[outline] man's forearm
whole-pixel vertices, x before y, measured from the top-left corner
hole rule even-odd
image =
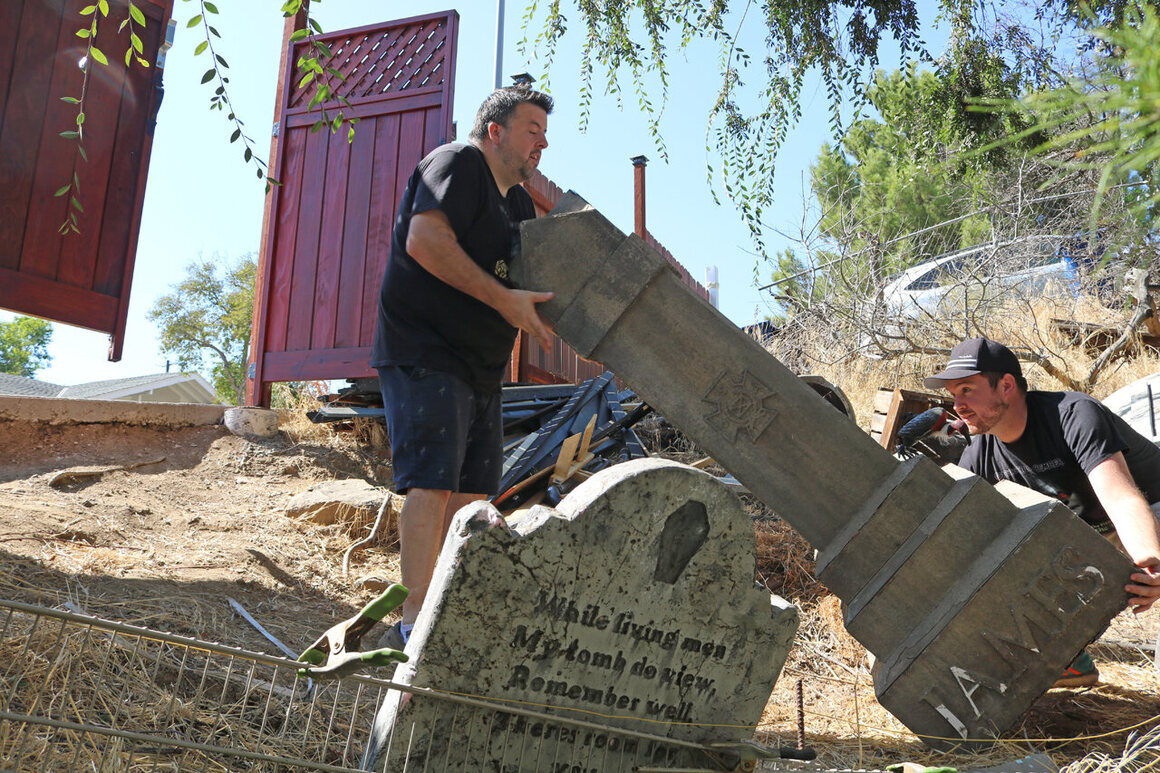
[[[1122,455],[1117,453],[1094,468],[1089,474],[1089,479],[1096,494],[1112,522],[1125,549],[1136,564],[1142,566],[1144,562],[1160,560],[1160,524],[1133,480]]]
[[[406,243],[407,252],[425,269],[445,283],[493,308],[511,325],[532,334],[545,350],[551,350],[551,329],[538,313],[536,304],[550,299],[553,294],[511,289],[480,267],[462,248],[445,214],[438,209],[413,215]]]
[[[490,275],[473,260],[461,247],[455,234],[442,212],[436,210],[417,214],[412,219],[406,244],[407,252],[427,271],[448,285],[498,310],[502,302],[501,295],[508,289],[495,277]]]

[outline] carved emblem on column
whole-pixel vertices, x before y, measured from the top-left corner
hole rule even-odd
[[[728,371],[722,371],[706,394],[702,397],[703,402],[713,407],[713,411],[705,416],[706,421],[714,428],[731,439],[735,443],[739,434],[744,434],[754,443],[773,420],[778,412],[767,404],[775,397],[775,393],[746,369],[736,376],[730,375]]]

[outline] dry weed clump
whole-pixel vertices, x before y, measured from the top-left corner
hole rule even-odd
[[[1131,734],[1121,749],[1109,753],[1097,751],[1088,754],[1063,768],[1061,773],[1142,773],[1146,770],[1154,770],[1160,762],[1160,727],[1153,727],[1147,730]]]
[[[320,686],[314,694],[295,675],[296,667],[234,650],[204,648],[161,634],[138,634],[87,621],[7,609],[0,638],[0,685],[3,689],[0,706],[13,716],[0,725],[0,758],[18,770],[134,770],[275,771],[291,769],[295,760],[322,761],[332,765],[353,766],[359,747],[348,742],[368,730],[375,703],[356,694],[357,687]],[[117,738],[116,731],[135,735]],[[249,760],[237,752],[251,753]]]
[[[1102,351],[1095,343],[1115,339],[1129,316],[1123,309],[1109,309],[1087,294],[1073,297],[1044,297],[1031,300],[1012,299],[1003,304],[987,307],[986,314],[973,317],[968,331],[928,322],[908,329],[906,334],[909,353],[886,357],[868,356],[856,332],[841,333],[824,326],[795,326],[769,341],[766,348],[794,373],[820,375],[841,389],[854,408],[859,425],[868,428],[875,394],[879,388],[899,388],[927,392],[922,379],[944,367],[947,351],[967,336],[984,335],[1002,342],[1026,357],[1043,358],[1046,368],[1025,359],[1024,370],[1031,388],[1052,391],[1077,388],[1086,383]],[[1087,391],[1099,400],[1144,376],[1160,371],[1160,352],[1141,344],[1138,337],[1096,373],[1094,383]],[[1076,323],[1105,331],[1098,336],[1077,337],[1061,331],[1055,320]]]

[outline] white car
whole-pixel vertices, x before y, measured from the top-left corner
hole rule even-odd
[[[959,303],[969,303],[975,306],[987,299],[1015,291],[1024,297],[1075,292],[1078,280],[1075,262],[1061,246],[1077,237],[1038,236],[1015,241],[975,246],[944,255],[910,268],[894,276],[884,287],[879,297],[880,309],[888,318],[916,320],[939,312],[952,311]]]

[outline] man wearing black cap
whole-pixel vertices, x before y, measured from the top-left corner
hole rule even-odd
[[[954,398],[955,410],[971,432],[972,440],[958,464],[993,484],[1001,480],[1010,480],[1062,501],[1099,532],[1110,536],[1140,569],[1131,576],[1129,605],[1138,613],[1147,610],[1160,596],[1160,461],[1160,450],[1104,405],[1083,393],[1028,391],[1018,358],[1006,346],[984,338],[972,338],[954,347],[945,370],[923,381],[929,389],[945,388]],[[1093,684],[1099,673],[1083,654],[1073,667],[1076,684]]]

